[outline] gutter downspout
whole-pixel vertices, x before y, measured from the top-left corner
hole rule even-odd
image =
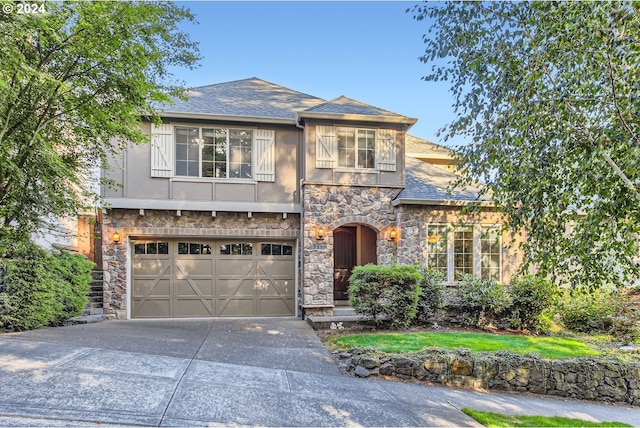
[[[299,297],[298,306],[300,316],[302,320],[305,320],[305,309],[303,305],[304,301],[303,291],[304,289],[304,273],[305,269],[304,258],[304,235],[305,231],[304,224],[304,211],[305,213],[303,191],[304,193],[304,177],[306,170],[306,153],[305,146],[306,126],[300,124],[300,119],[299,115],[296,115],[295,126],[303,131],[298,137],[298,152],[302,162],[298,162],[299,174],[300,174],[299,187],[299,196],[301,209],[300,216],[300,225],[301,227],[299,240],[300,256],[300,278],[298,286]]]

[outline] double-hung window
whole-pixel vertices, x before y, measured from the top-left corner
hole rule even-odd
[[[250,129],[241,129],[182,127],[175,127],[175,175],[180,176],[214,178],[240,178],[249,179],[253,178],[253,170],[252,165],[254,132]]]
[[[376,130],[349,128],[337,128],[338,146],[338,166],[341,167],[375,169],[376,135]]]
[[[454,282],[460,279],[464,274],[475,274],[484,279],[492,279],[500,282],[502,269],[501,232],[500,227],[479,225],[469,226],[457,226],[438,224],[429,224],[427,228],[427,265],[442,272],[447,282]]]

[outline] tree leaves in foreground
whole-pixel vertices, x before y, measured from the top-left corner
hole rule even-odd
[[[181,94],[181,84],[171,74],[170,67],[193,67],[198,59],[197,47],[177,26],[182,20],[194,21],[189,11],[167,2],[45,2],[46,13],[30,14],[0,13],[0,240],[27,236],[45,225],[48,218],[76,215],[91,206],[96,196],[88,184],[92,168],[105,166],[110,153],[122,148],[108,142],[115,137],[137,143],[148,141],[139,126],[142,116],[154,117],[153,104]]]
[[[506,215],[507,227],[526,232],[525,263],[566,284],[596,287],[606,284],[627,285],[639,274],[637,261],[640,230],[640,137],[639,133],[640,105],[640,4],[628,2],[546,2],[469,2],[427,3],[413,8],[414,18],[431,26],[424,38],[427,50],[421,60],[431,66],[426,81],[447,81],[451,83],[457,119],[444,129],[445,137],[462,136],[473,142],[457,150],[466,181],[483,181],[496,203]]]

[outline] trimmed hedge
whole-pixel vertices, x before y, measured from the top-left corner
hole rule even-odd
[[[16,245],[0,258],[0,271],[3,272],[2,285],[0,292],[0,326],[17,331],[33,329],[45,326],[54,326],[63,324],[66,320],[80,314],[86,304],[91,280],[91,270],[94,264],[83,256],[66,252],[48,252],[31,243]]]
[[[392,328],[407,328],[415,317],[420,291],[419,284],[421,277],[417,266],[397,266],[389,267],[373,265],[355,267],[349,281],[349,297],[352,306],[357,313],[368,316],[377,325],[387,324]]]

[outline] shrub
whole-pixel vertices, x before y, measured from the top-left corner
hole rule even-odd
[[[630,340],[639,336],[638,327],[640,319],[638,308],[629,301],[628,297],[623,291],[604,288],[590,290],[579,288],[565,292],[559,306],[559,311],[563,325],[572,331],[589,333],[600,332],[608,333],[624,340]]]
[[[421,277],[417,266],[397,266],[389,267],[373,265],[355,267],[349,281],[349,296],[351,304],[357,313],[368,316],[378,326],[387,324],[392,328],[406,328],[415,317],[420,289],[419,284]]]
[[[429,323],[440,309],[444,306],[445,294],[444,275],[440,270],[432,268],[426,268],[421,271],[422,279],[420,283],[420,293],[417,307],[416,320],[422,323]]]
[[[61,302],[62,307],[52,324],[61,324],[68,319],[80,315],[87,302],[87,296],[90,289],[90,284],[92,280],[91,273],[94,264],[83,256],[79,254],[74,254],[63,251],[52,254],[53,267],[56,277],[56,299]]]
[[[509,290],[511,301],[508,311],[508,321],[512,328],[539,330],[544,324],[542,315],[556,305],[560,291],[557,285],[547,279],[528,275],[520,279],[513,279],[510,285]]]
[[[503,286],[492,280],[486,279],[482,279],[474,275],[463,275],[462,281],[458,284],[457,291],[457,295],[463,324],[475,326],[482,326],[498,320],[509,305],[509,297],[507,287]]]
[[[86,302],[91,277],[89,273],[93,264],[80,255],[61,253],[53,255],[31,243],[26,243],[14,246],[0,260],[1,270],[4,271],[3,289],[0,293],[0,326],[17,331],[37,328],[50,325],[59,325],[67,319],[80,313]]]

